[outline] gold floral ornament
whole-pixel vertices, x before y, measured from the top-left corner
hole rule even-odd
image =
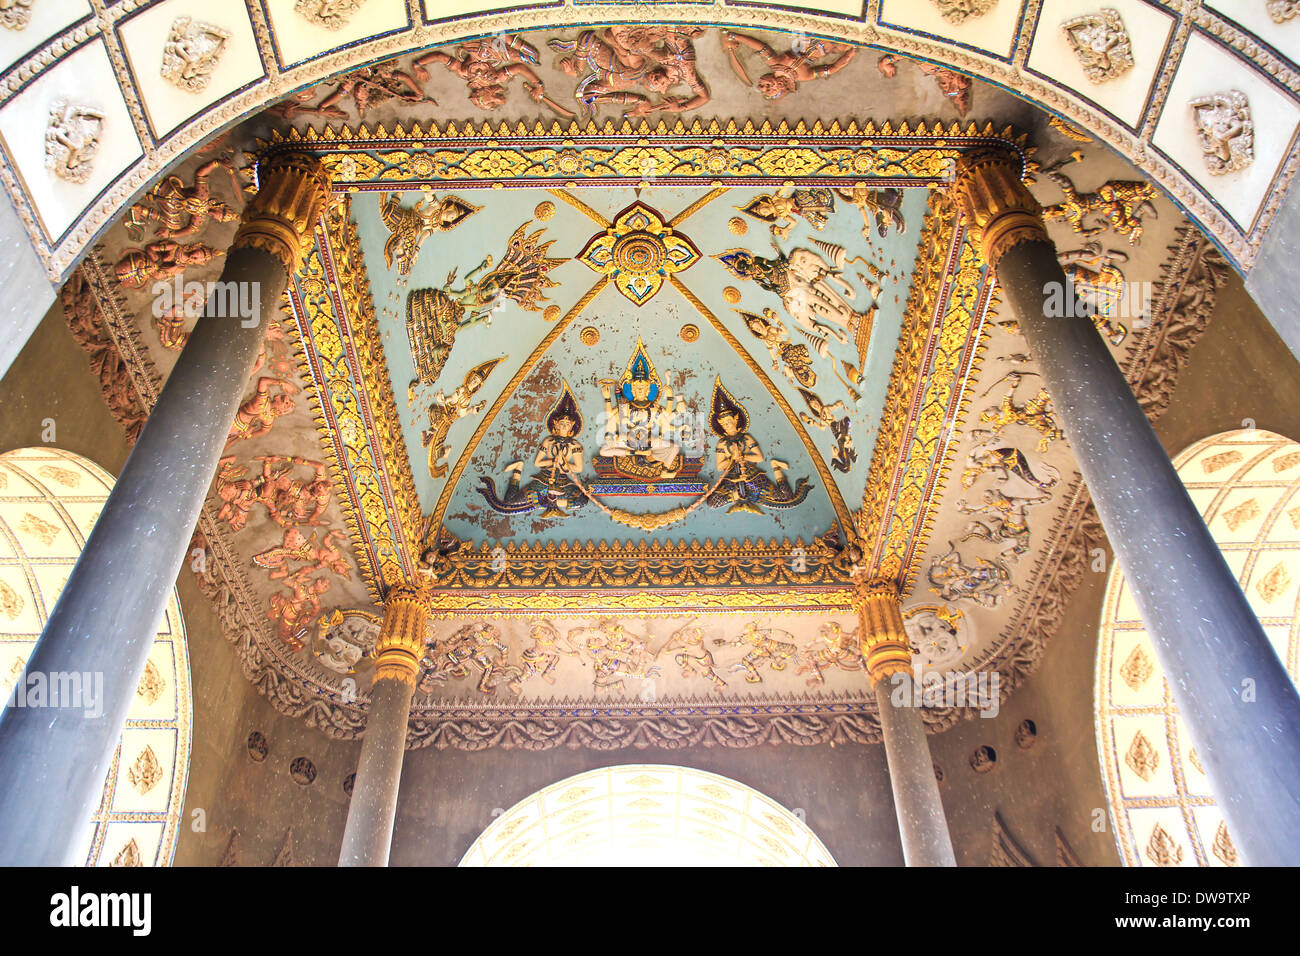
[[[222,28],[187,17],[179,17],[173,23],[163,50],[161,77],[181,89],[190,92],[199,92],[207,85],[223,54],[231,34]]]
[[[638,201],[619,213],[610,227],[592,238],[576,258],[598,273],[609,276],[620,293],[640,307],[654,297],[669,276],[687,269],[701,258],[699,251],[689,239],[674,232],[666,223],[660,213]]]

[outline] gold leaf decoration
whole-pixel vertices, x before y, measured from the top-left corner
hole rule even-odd
[[[1289,470],[1300,464],[1300,451],[1295,451],[1286,455],[1280,456],[1273,461],[1273,466],[1275,473],[1278,473]]]
[[[1212,846],[1212,853],[1227,866],[1239,866],[1241,861],[1233,843],[1229,836],[1224,822],[1220,821],[1215,832],[1215,836]]]
[[[1131,690],[1136,691],[1142,687],[1154,672],[1154,665],[1141,645],[1136,645],[1125,660],[1120,669],[1120,674],[1125,683]]]
[[[1230,531],[1235,531],[1243,524],[1254,519],[1260,515],[1261,510],[1256,498],[1252,497],[1222,514],[1223,518]]]
[[[38,476],[54,481],[66,487],[71,488],[79,487],[81,475],[74,470],[46,464],[37,469]]]
[[[1181,864],[1184,854],[1184,849],[1157,823],[1153,830],[1146,849],[1147,856],[1156,866],[1175,866]]]
[[[163,778],[163,769],[154,751],[151,746],[146,745],[128,770],[128,781],[139,794],[143,795],[149,792]]]
[[[132,838],[118,853],[110,863],[111,867],[143,867],[141,854],[136,840]]]
[[[157,702],[166,686],[166,682],[154,662],[150,659],[147,663],[138,685],[136,693],[146,704],[151,705]]]
[[[1259,582],[1256,589],[1265,602],[1272,603],[1289,587],[1292,579],[1284,563],[1279,561]]]
[[[1150,781],[1159,764],[1159,753],[1144,734],[1139,729],[1135,734],[1125,755],[1125,763],[1144,781]]]
[[[577,809],[568,814],[560,820],[561,825],[568,826],[575,825],[594,815],[594,811],[582,809]]]
[[[555,204],[548,200],[540,203],[535,207],[534,216],[539,221],[547,221],[555,214],[556,208]]]
[[[531,842],[531,839],[525,839],[513,845],[505,854],[504,859],[507,862],[512,862],[524,853]]]
[[[1205,473],[1209,474],[1239,462],[1244,458],[1239,450],[1230,450],[1206,457],[1201,463]]]
[[[36,538],[47,547],[51,545],[60,531],[59,527],[44,520],[37,516],[27,512],[18,524],[18,528]]]

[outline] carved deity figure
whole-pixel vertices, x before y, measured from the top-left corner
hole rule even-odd
[[[1118,347],[1122,345],[1128,334],[1128,328],[1110,316],[1124,295],[1126,276],[1116,263],[1128,261],[1127,253],[1110,249],[1103,250],[1100,243],[1094,240],[1085,244],[1082,249],[1066,250],[1058,253],[1058,258],[1072,287],[1091,314],[1094,323],[1111,344]]]
[[[818,641],[808,648],[802,650],[795,671],[796,675],[812,673],[806,682],[808,686],[820,686],[825,684],[825,671],[837,669],[853,672],[865,670],[865,662],[862,655],[858,629],[846,632],[838,622],[831,622],[821,626]]]
[[[227,451],[237,442],[267,434],[278,418],[295,410],[296,404],[292,397],[299,391],[299,387],[289,380],[263,376],[258,379],[253,395],[241,405],[233,424],[225,447]],[[279,394],[271,395],[272,388],[279,389]]]
[[[795,385],[811,388],[817,383],[817,376],[811,365],[811,358],[808,345],[791,343],[790,333],[772,309],[764,307],[761,315],[734,309],[741,316],[750,332],[761,341],[768,350],[772,360],[772,371],[783,374]],[[817,339],[821,346],[818,354],[829,355],[825,339]]]
[[[312,23],[330,30],[339,30],[343,28],[366,0],[296,0],[294,9],[297,14]]]
[[[624,691],[624,681],[629,678],[645,681],[659,677],[660,669],[651,664],[652,657],[648,650],[649,638],[631,632],[622,623],[605,618],[594,626],[569,630],[567,642],[577,649],[578,656],[593,667],[593,689],[597,695]]]
[[[772,458],[770,464],[774,477],[769,477],[762,468],[764,456],[756,440],[748,431],[749,417],[747,412],[722,385],[719,379],[715,381],[709,424],[717,438],[715,465],[722,480],[720,484],[705,500],[710,507],[726,507],[729,513],[763,513],[763,507],[782,509],[795,507],[805,500],[812,487],[806,478],[800,478],[793,488],[786,476],[787,463]]]
[[[887,237],[892,226],[900,235],[906,233],[906,224],[902,211],[903,190],[893,187],[878,189],[858,183],[850,187],[836,187],[836,192],[846,202],[857,207],[861,211],[864,220],[863,237],[871,240],[871,227],[874,221],[876,233],[881,238]]]
[[[858,456],[851,435],[851,420],[848,409],[842,400],[831,404],[826,403],[814,393],[804,388],[797,389],[810,412],[800,412],[799,417],[805,424],[823,430],[829,430],[836,443],[835,453],[830,461],[833,469],[847,474]]]
[[[254,478],[247,478],[247,466],[238,464],[234,456],[226,456],[220,460],[215,482],[216,493],[223,503],[218,512],[218,520],[225,520],[234,532],[246,525],[252,506],[260,503],[267,509],[268,517],[283,528],[292,525],[321,525],[333,493],[324,463],[295,456],[259,456],[253,460],[262,462],[262,473]],[[305,466],[312,469],[311,477],[294,477],[294,466]]]
[[[160,279],[183,273],[188,267],[205,265],[224,252],[198,242],[183,245],[168,238],[150,243],[141,248],[129,248],[115,265],[115,271],[121,284],[129,289],[141,289]]]
[[[1143,232],[1143,216],[1159,217],[1153,201],[1157,191],[1152,184],[1139,181],[1108,181],[1095,192],[1079,192],[1070,179],[1059,171],[1064,162],[1043,168],[1043,174],[1060,188],[1065,195],[1063,202],[1043,207],[1044,221],[1065,220],[1082,238],[1090,238],[1104,232],[1108,225],[1118,235],[1129,240],[1131,244],[1138,244]]]
[[[1059,471],[1052,466],[1041,463],[1031,464],[1025,454],[1018,449],[1010,446],[998,447],[995,434],[987,432],[988,440],[972,449],[961,477],[961,487],[971,488],[980,474],[990,473],[1003,485],[1016,488],[1016,492],[1025,497],[1033,497],[1035,491],[1041,494],[1047,494],[1059,481]]]
[[[269,577],[273,580],[285,578],[290,574],[290,561],[299,562],[309,567],[313,571],[329,571],[350,580],[351,572],[339,543],[347,540],[346,532],[338,528],[328,532],[322,541],[318,541],[318,535],[314,531],[308,538],[297,526],[288,526],[285,532],[282,543],[254,555],[252,560],[254,564],[270,571]]]
[[[160,72],[162,77],[181,89],[190,92],[197,92],[205,88],[224,53],[231,34],[220,27],[184,15],[173,22],[163,50],[163,60]]]
[[[481,693],[492,694],[502,682],[518,681],[519,667],[508,663],[508,650],[497,627],[489,623],[480,621],[463,626],[439,643],[435,654],[421,679],[419,686],[422,691],[429,692],[436,683],[443,683],[450,677],[469,678],[471,664],[481,672],[476,689]]]
[[[699,74],[693,41],[705,32],[703,27],[635,24],[583,31],[575,40],[551,39],[548,46],[562,55],[555,64],[559,70],[578,79],[573,96],[589,112],[602,105],[626,106],[624,116],[644,116],[656,112],[681,112],[702,107],[709,101],[710,92]],[[678,87],[685,87],[686,93],[675,95],[670,92]]]
[[[45,164],[47,169],[59,178],[71,183],[80,184],[86,182],[92,172],[92,165],[100,144],[105,120],[104,114],[91,108],[58,100],[51,107],[45,134]]]
[[[856,53],[856,49],[848,44],[798,37],[789,52],[778,52],[757,37],[725,30],[722,35],[722,44],[737,75],[746,86],[753,85],[767,99],[778,99],[798,90],[800,83],[830,77],[849,65]],[[752,83],[739,55],[741,46],[757,53],[769,70]],[[829,62],[817,63],[831,57]]]
[[[996,608],[1011,580],[1010,569],[999,559],[975,558],[975,565],[966,565],[953,543],[949,542],[949,551],[933,559],[927,573],[933,591],[946,601],[969,600],[986,608]]]
[[[363,117],[370,108],[395,99],[407,103],[423,103],[436,104],[409,74],[391,64],[378,64],[359,69],[330,82],[335,86],[315,107],[306,105],[326,84],[319,84],[301,91],[289,99],[271,108],[288,120],[302,113],[334,118],[346,118],[348,113],[337,104],[347,99],[351,100],[359,117]]]
[[[750,217],[769,224],[771,233],[781,239],[786,239],[801,217],[819,231],[823,229],[829,216],[834,210],[834,195],[830,189],[825,187],[800,188],[784,187],[774,193],[760,195],[744,206],[736,208]]]
[[[456,47],[453,54],[437,49],[414,61],[413,71],[418,81],[427,82],[430,78],[428,64],[439,64],[466,82],[471,103],[483,110],[496,110],[506,103],[509,83],[515,77],[521,78],[529,95],[534,101],[546,104],[565,117],[574,114],[555,103],[547,95],[542,81],[533,68],[539,64],[539,51],[516,33],[465,42]]]
[[[1253,163],[1253,122],[1247,98],[1240,90],[1229,90],[1196,98],[1189,102],[1196,124],[1200,143],[1209,172],[1218,175],[1241,170]]]
[[[428,193],[409,208],[401,206],[400,193],[387,193],[380,200],[380,218],[391,234],[383,246],[386,266],[391,269],[396,261],[399,275],[409,275],[424,241],[435,233],[451,230],[482,208],[471,204],[454,195],[448,195],[439,201],[434,194]]]
[[[720,638],[714,640],[715,646],[739,647],[749,648],[740,661],[732,665],[732,672],[744,673],[747,683],[760,683],[763,679],[758,667],[766,664],[774,671],[783,671],[790,662],[797,659],[798,648],[791,634],[787,631],[760,627],[757,622],[748,622],[739,636],[731,640]]]
[[[698,675],[711,681],[720,692],[726,688],[726,681],[715,669],[716,665],[712,654],[705,645],[703,629],[697,626],[688,625],[676,631],[662,649],[662,653],[674,652],[673,657],[674,662],[680,669],[683,679]]]
[[[449,453],[446,441],[451,425],[460,418],[481,413],[486,408],[486,401],[471,403],[473,396],[482,388],[490,374],[503,359],[494,359],[475,366],[467,372],[461,385],[457,386],[449,396],[438,390],[428,410],[430,427],[422,432],[422,443],[428,450],[428,464],[430,476],[436,478],[445,477],[448,471],[445,461]]]
[[[1118,11],[1108,8],[1102,10],[1069,18],[1062,23],[1062,29],[1090,81],[1098,83],[1121,76],[1134,66],[1130,38]]]
[[[599,454],[614,461],[615,467],[626,476],[650,481],[674,478],[681,469],[684,459],[682,449],[675,440],[675,412],[671,387],[661,384],[658,374],[647,356],[642,340],[638,337],[636,348],[620,381],[604,380],[600,383],[605,405],[604,441]]]
[[[1042,436],[1037,445],[1037,451],[1045,452],[1053,440],[1063,437],[1063,433],[1056,421],[1052,401],[1045,388],[1041,388],[1033,397],[1018,406],[1015,402],[1015,394],[1024,377],[1021,372],[1009,372],[1003,379],[1010,384],[999,405],[987,408],[981,412],[979,420],[981,424],[991,425],[994,433],[1000,435],[1007,425],[1019,424],[1037,431]]]
[[[229,222],[238,219],[238,213],[225,203],[211,197],[209,179],[218,168],[226,170],[237,191],[239,186],[230,160],[218,158],[204,164],[196,170],[193,185],[187,186],[179,176],[169,175],[149,190],[142,199],[130,208],[124,220],[124,227],[129,237],[136,242],[142,240],[144,228],[148,223],[156,223],[155,235],[162,239],[175,239],[193,235],[205,226],[210,219],[219,222]]]
[[[480,491],[491,508],[501,514],[521,514],[540,509],[543,517],[566,517],[570,511],[587,503],[587,496],[575,481],[575,477],[581,474],[584,464],[582,445],[575,436],[582,430],[582,418],[568,384],[564,383],[560,397],[547,418],[548,437],[544,439],[534,458],[535,471],[527,483],[522,482],[523,462],[517,461],[507,467],[508,481],[503,498],[498,498],[492,479],[486,476],[480,478]]]
[[[312,567],[304,567],[285,578],[283,583],[288,590],[271,594],[268,615],[276,623],[278,637],[295,652],[304,648],[310,625],[317,617],[321,609],[321,596],[331,588],[331,582],[328,577],[311,578],[316,569]]]
[[[957,502],[956,507],[959,512],[985,516],[971,521],[960,538],[962,542],[975,538],[995,543],[1004,543],[1008,545],[1000,553],[1002,557],[1015,560],[1030,550],[1030,528],[1028,522],[1028,509],[1030,505],[1049,500],[1049,496],[1031,498],[1011,497],[996,487],[984,490],[979,505],[970,505],[963,500]]]

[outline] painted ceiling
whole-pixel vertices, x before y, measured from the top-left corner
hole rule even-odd
[[[1172,204],[1092,136],[983,83],[870,50],[772,100],[740,82],[713,31],[693,36],[710,97],[694,103],[683,80],[670,95],[642,85],[581,106],[585,79],[566,74],[559,58],[578,30],[506,37],[496,54],[537,77],[511,72],[504,99],[480,93],[446,65],[479,55],[460,46],[305,90],[196,153],[106,236],[63,293],[71,325],[92,357],[112,353],[120,373],[104,375],[106,398],[125,422],[154,400],[193,317],[157,308],[150,281],[215,279],[221,263],[176,250],[225,249],[235,225],[212,214],[187,234],[169,236],[158,213],[170,191],[205,188],[207,198],[237,210],[266,149],[307,149],[322,157],[335,193],[255,372],[195,542],[216,558],[202,575],[252,676],[281,708],[348,736],[359,729],[379,598],[396,581],[425,581],[439,598],[411,735],[439,746],[627,744],[686,720],[680,739],[872,739],[876,732],[846,599],[852,564],[898,581],[917,657],[932,670],[997,669],[1009,691],[1040,655],[1083,492],[1028,350],[945,192],[952,162],[963,150],[994,142],[1021,158],[1069,274],[1103,314],[1097,322],[1131,375],[1170,374],[1162,348],[1209,253]],[[564,712],[615,721],[547,730],[556,701]],[[675,104],[666,116],[622,117],[640,103]],[[926,713],[940,727],[958,718],[956,709]]]

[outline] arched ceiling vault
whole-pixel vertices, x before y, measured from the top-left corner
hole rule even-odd
[[[869,573],[898,581],[917,658],[932,671],[998,670],[1005,694],[1035,665],[1088,550],[1087,498],[1026,346],[946,194],[953,161],[969,148],[997,146],[1022,163],[1064,262],[1147,408],[1158,414],[1189,346],[1209,316],[1228,263],[1099,133],[1061,122],[996,87],[913,60],[743,28],[744,43],[715,28],[578,29],[568,5],[550,30],[502,34],[500,45],[451,44],[306,88],[189,155],[103,234],[63,291],[64,308],[114,411],[133,434],[176,360],[262,155],[282,148],[315,152],[332,173],[334,194],[254,373],[194,543],[209,555],[200,575],[251,678],[282,709],[348,737],[362,726],[378,599],[396,582],[428,582],[438,612],[413,711],[412,740],[428,746],[675,746],[877,739],[878,729],[847,602],[853,540]],[[787,53],[822,70],[775,100],[740,80]],[[371,56],[398,37],[434,37],[432,26],[323,57]],[[969,707],[927,708],[931,727],[949,726]],[[175,212],[181,200],[201,198],[204,213]],[[829,25],[782,12],[779,23]]]

